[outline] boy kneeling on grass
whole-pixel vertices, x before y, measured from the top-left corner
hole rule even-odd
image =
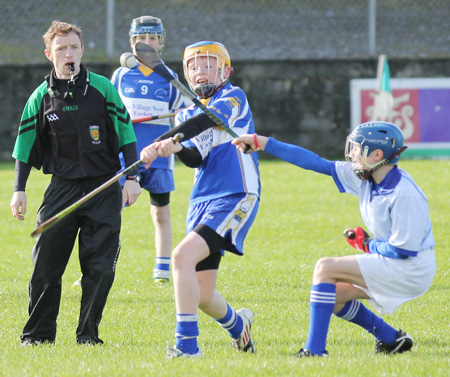
[[[397,166],[401,153],[406,149],[401,131],[393,124],[385,122],[370,122],[359,125],[348,135],[345,152],[346,161],[329,161],[303,148],[258,135],[242,135],[231,142],[242,152],[248,144],[255,150],[262,150],[299,167],[331,176],[339,190],[359,197],[360,209],[363,220],[372,237],[361,227],[345,230],[344,235],[349,244],[364,253],[350,256],[321,258],[315,266],[310,297],[310,326],[306,345],[295,355],[299,357],[327,356],[326,339],[332,314],[362,327],[375,336],[377,353],[386,354],[400,353],[412,350],[413,338],[403,331],[394,329],[381,318],[366,308],[359,299],[367,299],[381,315],[394,312],[403,303],[421,296],[429,289],[436,271],[435,246],[426,196],[408,173]]]

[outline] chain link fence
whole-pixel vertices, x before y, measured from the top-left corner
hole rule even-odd
[[[166,47],[163,57],[167,61],[180,61],[185,45],[201,40],[216,40],[226,44],[233,60],[281,60],[367,58],[383,53],[391,57],[450,57],[450,0],[444,0],[230,0],[222,1],[200,0],[168,0],[160,1],[138,0],[27,0],[18,1],[0,0],[0,44],[1,52],[0,63],[38,63],[44,60],[42,35],[54,19],[75,23],[83,29],[85,42],[85,61],[98,62],[116,62],[121,53],[129,50],[128,32],[132,18],[144,15],[151,15],[161,18],[167,32]]]

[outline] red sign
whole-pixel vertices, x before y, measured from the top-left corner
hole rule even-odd
[[[389,114],[387,119],[383,120],[396,124],[402,131],[406,142],[420,142],[421,138],[420,136],[419,91],[418,89],[394,89],[392,92],[394,101],[394,105],[392,110]],[[361,123],[370,121],[374,110],[375,90],[366,90],[362,89],[360,93],[361,97]]]

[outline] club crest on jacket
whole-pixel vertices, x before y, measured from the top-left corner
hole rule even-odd
[[[99,126],[97,125],[91,125],[89,128],[92,141],[93,144],[100,144],[100,143]]]

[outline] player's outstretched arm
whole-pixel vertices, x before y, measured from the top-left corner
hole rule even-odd
[[[231,142],[240,150],[243,151],[244,145],[246,143],[251,146],[253,151],[262,150],[278,158],[307,170],[312,170],[321,174],[332,175],[334,171],[335,162],[329,161],[306,149],[296,145],[281,142],[270,137],[267,137],[255,134],[242,134]]]

